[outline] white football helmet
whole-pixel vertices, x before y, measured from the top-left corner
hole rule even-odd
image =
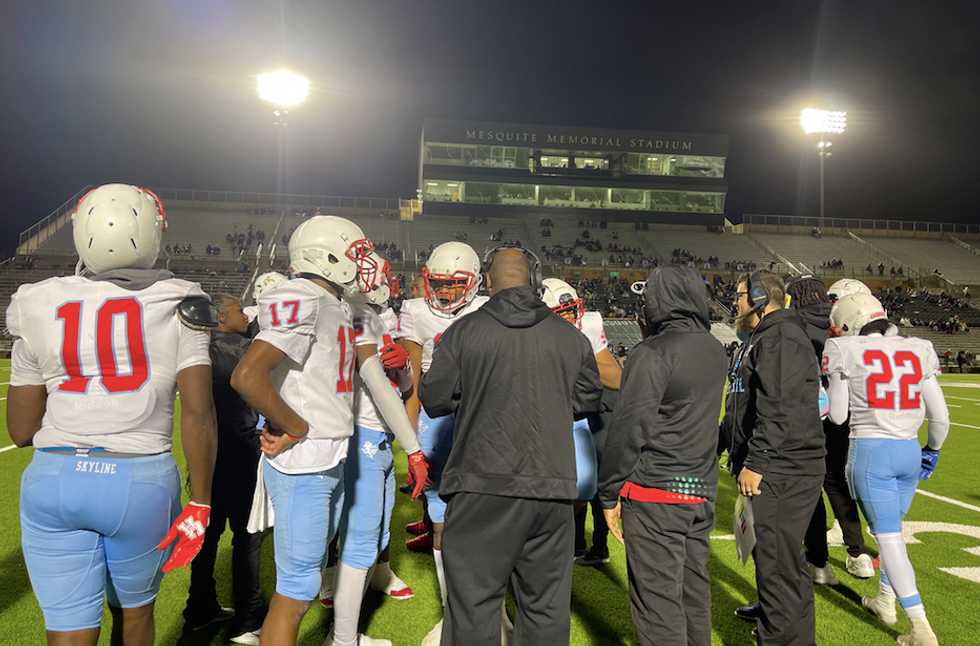
[[[475,251],[466,243],[451,241],[437,246],[430,255],[422,272],[424,282],[427,304],[434,314],[446,318],[454,316],[456,311],[474,299],[482,282],[481,262]]]
[[[863,327],[872,321],[888,319],[886,313],[881,303],[873,295],[858,292],[841,297],[833,306],[830,314],[831,330],[831,336],[853,336],[858,335]]]
[[[80,200],[72,216],[74,244],[81,262],[77,272],[81,271],[83,265],[96,274],[112,269],[127,268],[151,269],[159,253],[162,235],[166,228],[165,214],[160,200],[149,190],[123,184],[107,184],[91,191]]]
[[[584,316],[584,309],[582,300],[574,289],[565,281],[555,278],[547,278],[542,281],[543,292],[542,299],[548,307],[557,314],[562,315],[570,311],[573,315],[573,322],[578,325]]]
[[[291,274],[309,273],[318,276],[342,288],[344,295],[358,293],[362,288],[359,275],[365,285],[373,285],[378,267],[370,256],[374,246],[365,237],[360,227],[346,219],[334,216],[317,216],[305,221],[297,227],[290,238],[288,248]]]
[[[831,303],[835,303],[839,299],[844,296],[851,294],[860,293],[872,295],[871,290],[862,281],[855,279],[841,279],[834,283],[827,292],[828,297]]]
[[[261,294],[267,289],[278,283],[289,280],[287,277],[277,272],[267,272],[257,277],[254,284],[252,293],[253,297],[253,301],[257,302]]]
[[[370,286],[362,283],[360,291],[346,299],[354,303],[364,303],[381,306],[382,310],[386,309],[389,298],[400,293],[398,279],[391,274],[389,262],[381,257],[375,252],[371,253],[371,260],[382,269],[377,274],[377,278],[374,284]]]

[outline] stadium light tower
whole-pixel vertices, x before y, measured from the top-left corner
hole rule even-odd
[[[825,213],[824,160],[831,155],[829,149],[833,142],[827,140],[827,134],[840,134],[844,132],[846,125],[846,112],[821,110],[808,108],[803,110],[801,117],[802,126],[807,134],[819,133],[821,137],[818,147],[818,154],[820,162],[820,206],[819,227],[824,228]]]
[[[285,70],[280,70],[272,73],[260,74],[258,78],[257,90],[260,97],[278,106],[273,113],[276,118],[274,124],[279,130],[278,145],[277,187],[276,204],[280,202],[282,191],[283,161],[288,112],[285,108],[302,102],[307,96],[309,82],[306,78]]]

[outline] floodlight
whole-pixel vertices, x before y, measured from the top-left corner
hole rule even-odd
[[[306,97],[309,83],[308,79],[285,70],[280,70],[273,73],[262,74],[258,76],[258,92],[260,97],[281,106],[293,105],[302,102]]]
[[[804,129],[807,134],[814,133],[829,133],[838,134],[843,133],[846,126],[846,112],[838,111],[831,111],[812,109],[806,109],[802,111],[801,120]]]

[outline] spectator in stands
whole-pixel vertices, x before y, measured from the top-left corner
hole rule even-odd
[[[966,354],[964,350],[960,350],[956,356],[956,360],[960,373],[964,372],[963,368],[966,362]]]
[[[865,270],[869,275],[873,275],[873,271],[871,262],[869,262],[866,267]]]
[[[878,266],[877,264],[878,272],[880,277],[883,277],[885,268],[883,263],[879,262]]]

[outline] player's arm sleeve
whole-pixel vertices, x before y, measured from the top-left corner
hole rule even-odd
[[[261,330],[255,338],[275,347],[291,360],[300,365],[304,365],[316,338],[316,324],[319,313],[319,299],[304,288],[285,283],[262,294],[259,299],[259,318]]]
[[[422,377],[419,384],[419,398],[427,414],[432,418],[444,416],[456,412],[461,394],[461,373],[455,353],[454,344],[459,326],[452,326],[441,338],[435,348],[430,368]]]
[[[598,494],[603,508],[610,509],[615,507],[619,499],[619,492],[632,474],[639,459],[641,447],[651,431],[663,395],[664,385],[657,375],[664,373],[661,358],[641,346],[630,355],[622,375],[620,396],[615,409],[599,466],[598,483]]]
[[[413,311],[411,307],[403,306],[399,316],[394,330],[391,335],[393,339],[397,340],[404,339],[415,343],[421,347],[423,343],[420,337],[414,319]]]
[[[830,404],[828,417],[833,424],[841,425],[846,422],[849,411],[849,400],[850,396],[848,375],[844,364],[842,350],[836,341],[831,339],[825,345],[821,363],[822,372],[828,379],[827,393]]]
[[[578,418],[589,413],[599,412],[602,398],[602,385],[596,360],[587,341],[583,337],[580,341],[580,348],[583,358],[574,386],[573,413]]]
[[[360,363],[359,375],[371,392],[372,397],[388,427],[395,435],[405,452],[410,454],[421,450],[414,430],[409,420],[402,401],[395,392],[389,380],[385,374],[380,358],[375,353]]]
[[[796,407],[789,402],[799,399],[799,393],[808,379],[808,372],[814,370],[812,349],[776,337],[757,343],[753,351],[756,355],[755,396],[757,415],[755,426],[747,445],[748,452],[744,467],[756,473],[765,474],[770,458],[778,452],[788,432],[793,431],[789,427],[792,422],[788,409]],[[817,401],[817,392],[812,397]],[[805,349],[808,356],[803,355]]]
[[[10,386],[37,386],[45,384],[43,373],[40,362],[27,339],[23,335],[23,327],[21,319],[21,304],[23,297],[23,286],[14,295],[6,311],[6,324],[9,332],[14,338],[11,356],[11,369]]]
[[[211,359],[209,349],[210,334],[205,331],[194,330],[177,321],[175,316],[175,324],[178,329],[177,364],[176,368],[177,372],[196,365],[211,365]]]
[[[921,384],[921,395],[924,401],[928,423],[928,448],[936,451],[940,450],[948,434],[950,426],[949,412],[941,386],[935,376],[929,376]]]

